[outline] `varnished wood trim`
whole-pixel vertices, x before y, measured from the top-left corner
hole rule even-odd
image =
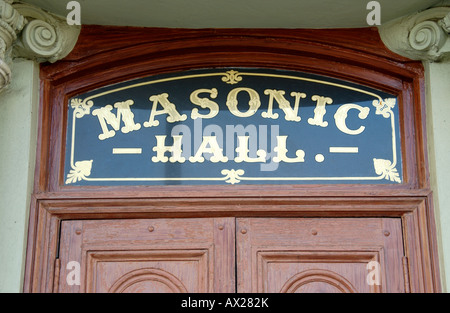
[[[410,270],[409,277],[412,292],[441,292],[436,260],[436,248],[435,243],[430,236],[433,232],[426,221],[429,217],[426,208],[427,198],[387,198],[335,199],[312,198],[308,199],[301,198],[288,200],[272,199],[272,201],[259,203],[253,198],[246,203],[235,200],[235,204],[228,199],[218,204],[200,200],[196,203],[164,203],[157,205],[157,201],[139,200],[119,202],[105,199],[93,200],[66,201],[60,200],[47,200],[37,201],[40,213],[37,223],[39,236],[34,237],[33,244],[29,246],[28,258],[34,260],[26,266],[32,268],[32,274],[27,277],[25,292],[52,292],[54,278],[54,259],[57,253],[57,244],[60,221],[72,219],[109,219],[113,218],[124,219],[132,218],[193,217],[323,217],[398,217],[402,219],[404,236],[405,254],[409,261]]]

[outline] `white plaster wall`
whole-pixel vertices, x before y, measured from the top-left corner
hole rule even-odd
[[[26,242],[30,201],[34,177],[35,152],[36,148],[39,87],[39,66],[32,61],[18,59],[12,64],[13,79],[11,85],[0,94],[0,293],[22,292]]]
[[[432,186],[438,238],[441,276],[442,284],[444,292],[449,292],[450,284],[450,61],[443,63],[433,63],[425,62],[427,86],[427,128],[431,182]]]

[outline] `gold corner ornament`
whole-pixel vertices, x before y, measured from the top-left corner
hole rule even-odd
[[[393,161],[381,159],[373,159],[375,171],[377,175],[380,175],[380,177],[394,182],[401,183],[401,180],[398,172],[396,168],[397,160],[396,151],[397,150],[393,149]],[[394,114],[392,110],[395,106],[396,102],[396,99],[392,98],[382,100],[373,100],[373,106],[375,106],[377,115],[381,115],[385,118],[391,118],[391,122],[393,134],[392,138],[394,147],[396,146],[395,137],[395,127]]]
[[[373,100],[373,105],[376,109],[376,113],[377,115],[381,115],[385,118],[388,118],[394,115],[392,110],[395,106],[396,102],[396,98],[387,98],[389,99],[379,100]]]
[[[71,100],[71,106],[74,110],[74,118],[81,118],[85,115],[86,115],[90,114],[90,110],[94,104],[93,101],[88,101],[84,100],[84,101],[78,98],[76,98]]]
[[[90,161],[80,161],[76,162],[72,168],[67,176],[66,184],[76,183],[77,182],[82,180],[86,180],[87,177],[90,176],[92,167],[93,160],[88,160]]]
[[[91,107],[94,105],[93,101],[87,101],[76,98],[72,99],[70,104],[73,109],[72,136],[71,166],[71,169],[67,176],[66,183],[67,184],[75,183],[82,180],[86,180],[87,177],[91,175],[91,172],[93,160],[85,161],[79,161],[74,164],[74,148],[75,140],[74,131],[75,131],[74,127],[76,118],[81,118],[86,115],[89,115]]]
[[[378,159],[374,158],[373,160],[374,162],[374,166],[376,174],[383,178],[394,182],[401,183],[401,178],[400,180],[399,174],[396,168],[395,169],[395,164],[393,165],[391,161],[382,159]]]

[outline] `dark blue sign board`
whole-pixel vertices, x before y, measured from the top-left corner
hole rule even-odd
[[[401,144],[398,105],[396,96],[367,87],[331,78],[292,71],[238,68],[196,70],[149,77],[115,84],[69,98],[65,166],[65,185],[75,186],[94,185],[175,185],[238,184],[402,184]]]

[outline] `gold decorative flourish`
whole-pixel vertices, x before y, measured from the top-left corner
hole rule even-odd
[[[374,100],[373,105],[375,106],[377,115],[381,115],[385,118],[391,118],[392,135],[393,155],[393,160],[392,162],[388,160],[373,158],[374,162],[375,172],[379,175],[381,179],[385,178],[384,179],[399,183],[401,183],[400,176],[396,168],[397,162],[396,145],[395,130],[394,113],[392,110],[396,104],[396,98],[389,98],[382,100],[380,97],[380,100]]]
[[[386,118],[388,118],[393,114],[392,110],[395,106],[396,102],[396,98],[387,98],[389,99],[379,100],[374,100],[372,105],[376,107],[376,113],[377,115],[381,115]]]
[[[90,114],[90,109],[93,105],[94,104],[93,101],[89,101],[83,100],[76,98],[75,98],[71,100],[71,106],[74,110],[74,115],[76,118],[80,118],[84,116],[85,115]]]
[[[382,159],[378,159],[374,158],[373,160],[374,162],[375,172],[383,178],[394,182],[401,183],[401,180],[398,172],[394,165],[393,165],[391,161]]]
[[[237,71],[231,70],[226,72],[224,77],[222,77],[222,81],[227,83],[228,84],[236,84],[241,81],[242,81],[242,77],[241,77],[239,72]]]
[[[244,170],[241,169],[237,170],[231,169],[233,170],[223,170],[221,171],[222,175],[223,175],[227,176],[224,178],[227,183],[234,184],[239,183],[242,178],[243,177],[239,177],[245,174]]]
[[[87,178],[86,177],[90,176],[92,167],[93,160],[88,160],[90,161],[82,161],[76,162],[69,174],[67,176],[66,184],[75,183],[78,181],[84,180]]]

